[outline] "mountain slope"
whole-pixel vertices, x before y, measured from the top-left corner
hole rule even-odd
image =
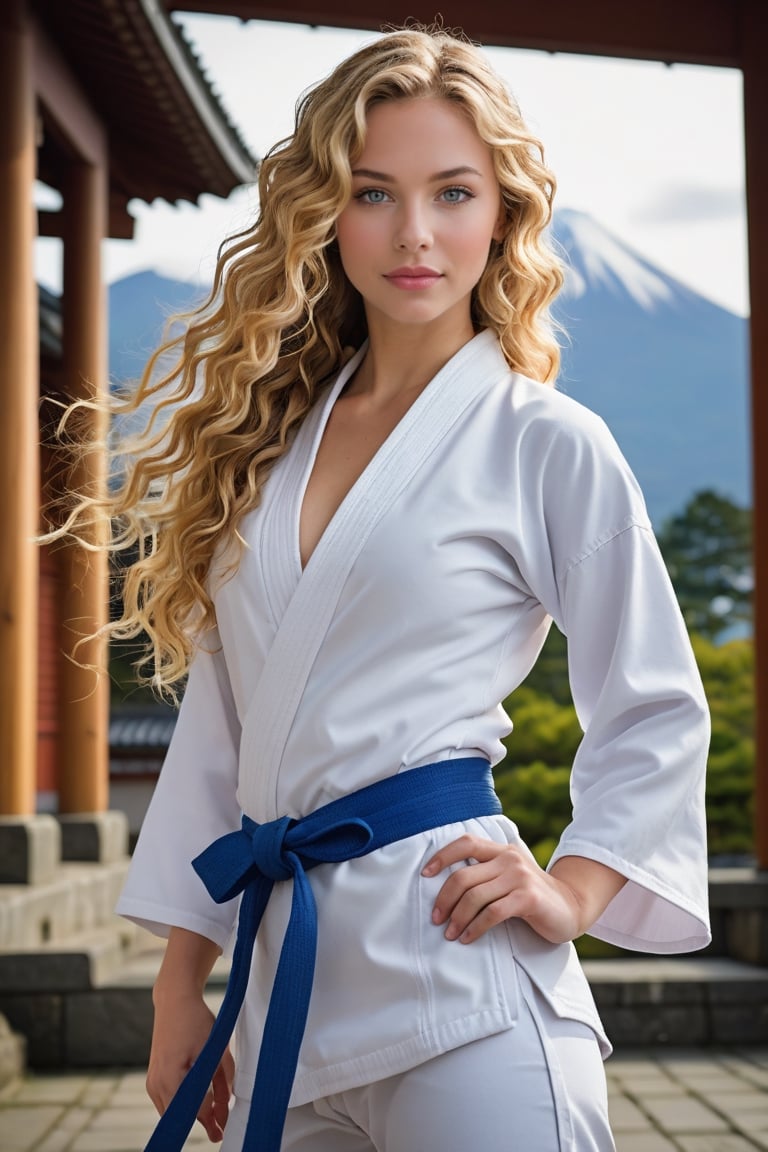
[[[604,416],[639,478],[655,521],[679,509],[693,491],[711,487],[740,503],[749,503],[748,322],[707,301],[647,262],[585,215],[565,210],[556,217],[554,235],[566,253],[570,272],[555,312],[568,334],[558,387]]]
[[[110,377],[114,383],[121,383],[139,377],[150,355],[163,338],[164,326],[170,317],[188,310],[204,298],[207,290],[204,286],[177,281],[148,270],[130,275],[111,284],[109,288],[109,361]]]

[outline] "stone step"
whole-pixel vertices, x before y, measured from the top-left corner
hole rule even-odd
[[[134,950],[137,932],[136,927],[113,916],[111,923],[74,934],[60,941],[51,941],[30,949],[0,949],[0,996],[31,992],[36,993],[86,991],[103,985],[114,978]]]
[[[35,1068],[145,1066],[148,1059],[152,1025],[152,987],[164,952],[164,942],[126,921],[113,916],[114,923],[59,944],[52,943],[25,953],[0,953],[0,1012],[4,1013],[14,1030],[26,1038],[28,1066]],[[211,976],[206,997],[213,1012],[218,1010],[228,976],[229,962],[220,958]]]
[[[115,904],[123,884],[129,862],[127,858],[111,863],[65,863],[58,866],[54,879],[47,883],[38,885],[0,884],[0,951],[25,950],[65,941],[78,934],[113,922]]]
[[[26,1069],[26,1043],[24,1038],[12,1030],[5,1017],[0,1014],[0,1090],[22,1076]]]
[[[768,1043],[768,968],[726,958],[693,955],[673,958],[647,957],[584,961],[583,965],[608,1034],[617,1048],[672,1045],[763,1044]]]
[[[741,1046],[768,1043],[768,970],[740,962],[706,957],[591,960],[583,962],[604,1024],[618,1051],[640,1046],[669,1047],[682,1044],[693,1047],[736,1043]],[[30,1067],[145,1067],[148,1059],[152,1025],[152,987],[163,953],[163,942],[140,930],[130,955],[103,980],[91,978],[91,986],[0,996],[0,1011],[5,1013],[15,1031],[26,1035]],[[212,974],[206,999],[214,1012],[221,1002],[229,964],[220,958]]]

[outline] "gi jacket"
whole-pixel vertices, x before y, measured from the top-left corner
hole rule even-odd
[[[142,832],[118,911],[162,934],[175,924],[227,945],[238,909],[213,904],[189,863],[211,840],[239,826],[241,810],[258,822],[300,816],[350,791],[426,762],[481,753],[497,764],[511,724],[500,703],[530,672],[553,618],[567,636],[572,692],[584,735],[571,771],[573,814],[553,858],[578,854],[604,863],[629,878],[591,933],[625,947],[667,953],[696,949],[708,943],[704,787],[709,716],[688,639],[635,479],[601,419],[567,397],[510,371],[494,334],[486,330],[463,347],[428,384],[352,487],[303,570],[298,546],[301,501],[332,405],[364,356],[361,348],[314,407],[266,482],[261,503],[239,526],[246,545],[234,572],[225,549],[210,574],[218,628],[204,638],[194,660],[175,732]],[[590,1023],[609,1049],[572,945],[550,945],[519,920],[509,920],[470,945],[447,941],[429,917],[444,876],[423,878],[420,869],[437,848],[467,831],[501,842],[521,843],[515,824],[501,815],[455,824],[399,841],[358,860],[320,866],[309,874],[320,912],[317,969],[292,1105],[391,1075],[450,1048],[515,1025],[518,963],[558,1013]],[[246,1003],[238,1027],[236,1092],[249,1097],[263,1022],[290,903],[290,883],[276,885],[260,931]]]

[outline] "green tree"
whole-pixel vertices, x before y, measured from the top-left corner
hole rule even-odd
[[[751,512],[710,490],[695,493],[682,512],[665,522],[657,535],[688,629],[714,641],[734,623],[750,621],[751,617],[752,567],[751,538]]]
[[[692,636],[692,642],[708,699],[712,725],[712,735],[707,769],[706,798],[709,851],[711,856],[736,854],[747,855],[753,851],[754,745],[753,645],[750,639],[735,640],[718,646],[701,637]]]

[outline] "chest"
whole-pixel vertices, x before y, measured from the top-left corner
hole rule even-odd
[[[414,396],[404,395],[395,398],[385,405],[373,407],[356,396],[342,396],[335,403],[324,427],[301,502],[299,526],[300,551],[302,566],[306,567],[310,557],[328,525],[348,493],[364,472],[375,455],[394,430],[413,401]]]

